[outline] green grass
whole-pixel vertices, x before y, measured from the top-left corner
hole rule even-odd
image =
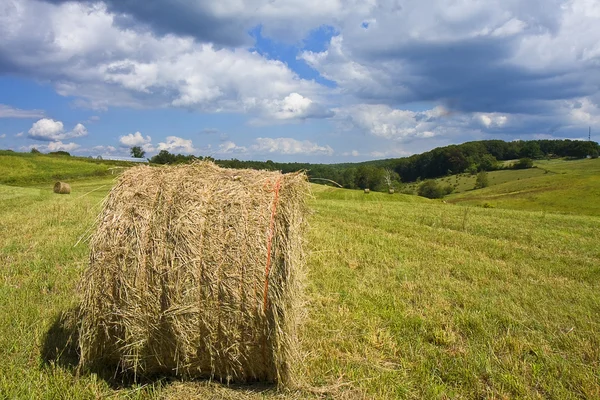
[[[313,184],[313,195],[320,200],[338,200],[360,202],[398,202],[419,203],[430,202],[431,200],[421,197],[411,195],[395,193],[391,194],[379,192],[374,192],[366,193],[362,190],[341,190],[329,186]]]
[[[600,216],[600,159],[569,160],[536,161],[537,167],[524,172],[539,171],[527,177],[521,177],[502,180],[497,177],[501,174],[510,173],[514,174],[521,171],[499,171],[490,173],[490,186],[486,188],[452,195],[447,198],[448,202],[479,206],[486,203],[494,207],[523,210],[539,210],[575,214],[580,214]],[[496,173],[497,181],[492,180]]]
[[[65,156],[48,155],[25,153],[16,153],[5,151],[0,151],[0,184],[17,185],[24,185],[47,182],[55,180],[77,179],[87,177],[95,177],[111,175],[112,170],[108,169],[117,166],[131,166],[131,163],[99,160]]]
[[[24,187],[0,186],[0,307],[0,398],[188,398],[251,398],[292,397],[444,399],[449,398],[546,398],[567,399],[600,398],[600,218],[594,216],[457,206],[406,195],[370,194],[314,185],[308,240],[307,318],[300,331],[305,358],[302,367],[307,389],[279,394],[274,389],[254,386],[229,387],[207,382],[157,382],[116,388],[94,374],[77,375],[70,364],[73,354],[64,354],[57,361],[56,349],[67,336],[57,328],[56,318],[76,305],[76,284],[87,263],[88,247],[84,241],[74,246],[91,226],[112,181],[104,178],[73,181],[71,196],[52,195],[50,184]],[[549,177],[572,177],[576,164],[563,165],[548,163]]]
[[[515,181],[527,179],[534,177],[538,177],[546,174],[545,170],[537,168],[530,168],[532,169],[516,170],[501,170],[488,172],[489,185],[492,186]],[[454,193],[461,193],[473,190],[475,186],[477,176],[465,172],[464,174],[454,175],[446,177],[435,179],[435,181],[442,185],[451,185],[454,189]]]

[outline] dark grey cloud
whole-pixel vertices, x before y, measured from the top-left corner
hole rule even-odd
[[[170,1],[120,0],[103,0],[109,12],[116,14],[115,23],[122,28],[137,29],[148,28],[158,35],[171,34],[191,36],[201,41],[214,43],[218,45],[229,46],[237,46],[249,44],[251,38],[246,32],[252,25],[251,21],[241,14],[238,18],[224,16],[218,17],[211,11],[210,2],[199,1],[195,2],[174,0]],[[73,2],[73,0],[44,0],[49,3],[58,4]],[[91,4],[98,2],[94,0],[76,0],[77,2]]]
[[[406,104],[420,102],[443,105],[450,113],[500,113],[550,116],[555,110],[557,101],[573,101],[585,97],[596,98],[600,92],[600,46],[595,38],[600,37],[600,27],[593,15],[600,15],[600,3],[581,0],[566,1],[558,0],[455,2],[436,0],[403,3],[398,8],[393,1],[382,0],[365,18],[346,20],[325,51],[319,53],[305,52],[300,56],[324,77],[336,83],[348,103],[352,97],[356,103],[381,104],[400,109]],[[557,129],[558,124],[551,122],[549,129]]]
[[[472,112],[539,113],[544,107],[539,101],[547,100],[568,99],[589,95],[594,92],[595,88],[587,86],[583,77],[585,70],[577,74],[570,70],[545,69],[533,70],[507,63],[512,53],[513,43],[500,40],[471,40],[453,44],[415,45],[406,48],[402,54],[398,54],[394,61],[407,65],[411,79],[390,72],[391,80],[410,89],[408,98],[391,98],[397,101],[422,101],[441,102],[451,111]]]

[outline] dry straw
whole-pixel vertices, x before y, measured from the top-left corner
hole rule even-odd
[[[207,161],[185,166],[161,167],[139,166],[125,172],[107,198],[91,243],[90,263],[81,283],[82,294],[80,337],[81,367],[117,366],[121,371],[132,371],[135,376],[164,374],[242,382],[257,380],[289,385],[294,383],[294,369],[298,355],[296,328],[301,305],[301,276],[303,268],[302,235],[305,224],[305,200],[310,188],[304,173],[282,174],[278,172],[222,169]]]
[[[61,194],[70,194],[71,190],[70,185],[66,183],[62,182],[56,182],[54,186],[54,193]]]

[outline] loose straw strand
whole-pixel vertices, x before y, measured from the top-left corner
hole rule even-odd
[[[271,257],[272,241],[274,234],[275,223],[275,219],[281,184],[281,178],[279,178],[274,186],[274,192],[275,194],[272,206],[270,224],[268,239],[267,244],[267,256],[265,274],[265,278],[263,298],[263,309],[266,313],[268,297],[267,299],[268,292],[269,276],[271,264]]]

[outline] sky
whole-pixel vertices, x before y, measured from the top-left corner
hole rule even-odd
[[[475,140],[586,139],[591,126],[593,140],[600,140],[600,0],[359,0],[103,0],[0,0],[0,149],[27,151],[34,147],[43,152],[63,150],[81,156],[127,156],[132,146],[141,146],[149,157],[162,150],[217,158],[334,163],[407,156],[441,146]]]

